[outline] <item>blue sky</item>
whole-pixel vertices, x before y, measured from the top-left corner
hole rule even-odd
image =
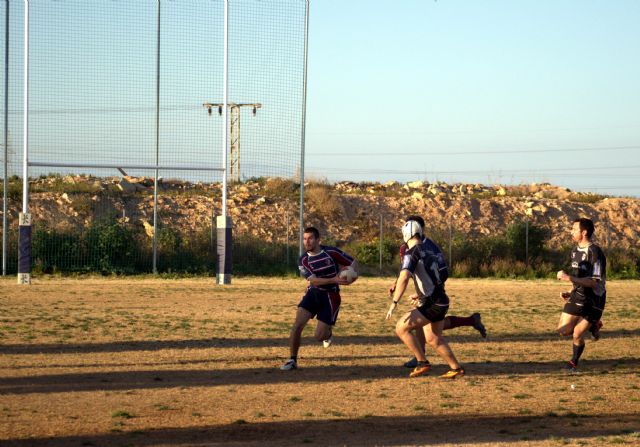
[[[312,0],[310,10],[306,152],[306,175],[312,179],[367,181],[432,181],[515,184],[545,181],[577,190],[616,195],[640,195],[640,0],[593,1],[559,0],[414,1]],[[156,0],[32,0],[30,160],[154,163],[155,149]],[[242,116],[242,177],[279,175],[295,176],[299,165],[304,0],[230,0],[230,101],[263,104],[255,117],[246,109]],[[160,164],[218,166],[221,162],[221,120],[205,113],[201,103],[222,101],[222,0],[163,0],[161,32],[160,131]],[[22,0],[11,1],[10,106],[9,140],[13,159],[12,172],[20,172],[22,85]],[[163,176],[186,176],[189,180],[219,181],[219,175],[164,171]],[[102,175],[115,175],[114,169],[97,172]],[[52,170],[34,168],[33,175]]]
[[[578,190],[620,195],[640,196],[640,1],[419,1],[405,0],[396,2],[323,0],[311,2],[307,131],[307,175],[332,180],[438,180],[451,182],[510,183],[548,182]]]

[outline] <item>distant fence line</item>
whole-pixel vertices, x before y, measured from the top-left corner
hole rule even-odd
[[[33,245],[34,273],[81,273],[132,274],[151,273],[149,229],[140,223],[140,209],[127,209],[126,198],[118,212],[109,202],[93,201],[90,192],[73,196],[77,209],[89,213],[92,217],[84,229],[63,228],[40,221],[34,226]],[[426,232],[442,249],[451,267],[453,277],[495,277],[514,278],[554,277],[556,270],[569,268],[570,241],[563,247],[549,248],[549,230],[524,220],[506,223],[490,235],[463,230],[450,221],[436,227],[427,227]],[[296,202],[260,203],[261,214],[268,217],[268,222],[254,226],[238,212],[235,220],[233,254],[234,273],[242,275],[294,275],[297,271],[298,244],[297,237],[299,210]],[[213,210],[206,219],[199,218],[199,224],[181,227],[173,215],[174,222],[160,222],[158,234],[158,272],[165,274],[213,275],[215,271],[216,230]],[[343,235],[323,230],[322,243],[338,245],[356,257],[365,276],[395,275],[399,268],[400,233],[395,224],[380,217],[376,224],[355,232],[346,242]],[[608,259],[608,275],[617,278],[640,278],[639,251],[615,246],[604,234],[602,246]],[[10,238],[10,254],[16,259],[17,241],[15,236]],[[238,209],[231,207],[232,215]],[[353,221],[354,229],[359,222]]]

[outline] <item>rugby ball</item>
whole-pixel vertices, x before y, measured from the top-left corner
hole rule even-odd
[[[353,268],[349,267],[348,268],[341,270],[339,274],[339,277],[343,279],[347,279],[350,283],[354,281],[358,276],[358,274]]]

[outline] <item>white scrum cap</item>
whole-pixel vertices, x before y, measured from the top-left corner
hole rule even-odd
[[[417,234],[422,236],[423,230],[419,223],[413,220],[409,220],[403,225],[402,229],[403,239],[406,244],[411,238]]]

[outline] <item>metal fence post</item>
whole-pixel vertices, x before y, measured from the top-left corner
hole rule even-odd
[[[449,242],[448,249],[449,261],[448,259],[450,269],[453,269],[452,247],[452,221],[450,217],[449,219]]]
[[[379,272],[382,277],[383,265],[383,218],[382,214],[380,214],[379,225]]]
[[[289,210],[287,207],[286,214],[286,269],[287,271],[290,267],[290,242],[289,238],[290,224],[290,219]]]
[[[528,217],[525,217],[525,263],[527,269],[529,266],[529,224]]]

